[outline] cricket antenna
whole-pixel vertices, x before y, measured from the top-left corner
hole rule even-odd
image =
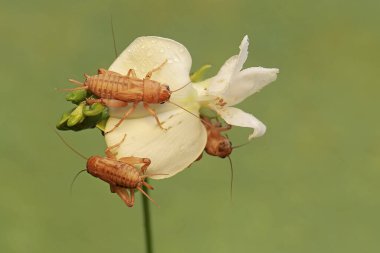
[[[167,101],[167,103],[169,103],[180,108],[184,110],[192,115],[197,118],[205,124],[211,126],[209,122],[206,121],[197,115],[181,106],[171,101]]]
[[[151,201],[159,208],[160,206],[146,193],[142,188],[138,187],[135,188],[137,189],[142,193]]]
[[[75,149],[70,145],[69,145],[66,141],[58,132],[54,130],[54,131],[64,144],[69,148],[75,153],[79,156],[86,160],[88,160],[88,158],[86,157],[78,151]]]
[[[86,171],[86,169],[82,169],[84,170],[80,170],[74,177],[70,185],[70,196],[72,194],[72,190],[74,183],[78,177],[81,173]]]
[[[178,91],[184,88],[188,85],[192,83],[191,81],[189,82],[183,86],[175,90],[171,91],[171,93],[177,92]]]
[[[230,156],[227,156],[229,160],[230,166],[231,175],[230,188],[230,198],[232,202],[233,188],[233,181],[234,177],[233,170],[232,158],[231,160]]]
[[[110,14],[111,29],[112,33],[113,43],[115,55],[116,59],[118,56],[118,54],[116,44],[114,29],[113,20],[112,14]]]

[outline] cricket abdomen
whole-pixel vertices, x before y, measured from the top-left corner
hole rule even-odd
[[[102,157],[98,156],[91,156],[87,162],[87,172],[92,175],[112,185],[113,185],[125,188],[136,188],[143,181],[140,176],[139,172],[137,169],[130,165],[120,161]]]
[[[138,79],[129,78],[121,75],[117,75],[110,73],[106,73],[89,77],[86,79],[85,84],[92,93],[101,98],[106,99],[113,99],[122,101],[127,102],[139,102],[143,100],[143,81]]]

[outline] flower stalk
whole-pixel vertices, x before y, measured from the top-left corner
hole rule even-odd
[[[149,199],[144,197],[143,198],[143,216],[144,228],[145,238],[146,252],[149,253],[153,253],[153,249],[152,232],[151,223],[150,210],[150,206]],[[146,193],[149,194],[149,190],[148,188],[144,186],[143,188]],[[148,182],[148,179],[146,179],[146,182]]]

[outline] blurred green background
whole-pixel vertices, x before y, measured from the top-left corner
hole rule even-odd
[[[251,37],[250,54],[245,66],[279,67],[279,79],[238,106],[253,114],[268,125],[267,134],[245,147],[234,151],[232,155],[235,173],[233,202],[229,198],[229,160],[206,156],[190,168],[171,179],[151,182],[157,189],[150,194],[162,208],[152,207],[155,252],[258,252],[262,253],[363,252],[379,252],[380,221],[379,216],[380,143],[379,96],[380,90],[378,78],[380,53],[380,1],[282,1],[278,0],[260,1],[9,1],[0,2],[1,139],[0,150],[1,173],[0,180],[0,252],[145,252],[144,244],[141,197],[139,193],[134,208],[128,209],[106,184],[86,174],[79,177],[70,196],[69,185],[76,172],[85,167],[85,162],[68,149],[52,131],[62,112],[72,107],[55,88],[68,87],[68,77],[81,80],[83,73],[94,73],[100,67],[108,67],[115,59],[109,15],[113,15],[117,46],[119,52],[138,36],[153,35],[171,38],[185,45],[193,56],[193,71],[208,62],[214,66],[209,75],[215,74],[226,59],[237,53],[241,39],[246,33]],[[85,155],[104,154],[105,142],[97,130],[63,133],[65,139]],[[234,144],[243,143],[249,131],[235,128],[230,135]]]

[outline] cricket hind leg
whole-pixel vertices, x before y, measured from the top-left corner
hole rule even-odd
[[[132,189],[130,189],[130,195],[128,194],[128,190],[124,188],[113,185],[110,185],[110,189],[112,193],[116,193],[123,201],[128,207],[133,207],[135,198],[134,197],[134,190]]]
[[[87,98],[86,101],[87,104],[90,105],[94,104],[95,103],[100,103],[108,107],[116,107],[114,108],[120,107],[124,107],[128,105],[128,102],[126,102],[114,99],[110,99],[98,98],[100,99],[92,98]]]
[[[145,174],[148,167],[151,163],[151,160],[148,158],[144,158],[136,157],[130,156],[132,157],[123,157],[119,159],[119,160],[131,165],[143,164],[143,165],[140,170],[142,174]]]

